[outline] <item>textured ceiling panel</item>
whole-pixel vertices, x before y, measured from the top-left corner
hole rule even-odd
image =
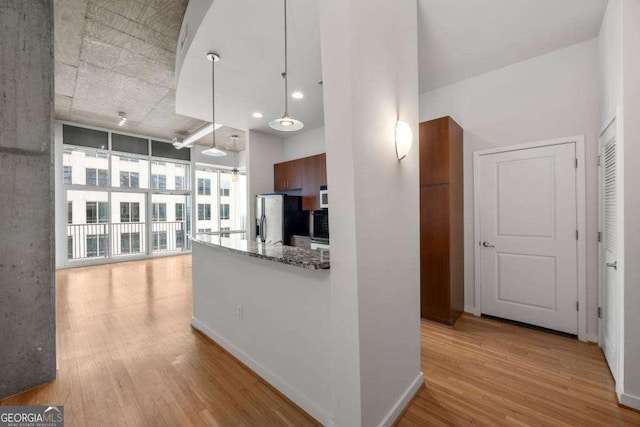
[[[176,45],[182,21],[189,0],[55,0],[55,53],[56,57],[55,82],[55,112],[58,119],[167,139],[184,136],[201,127],[206,122],[175,114],[175,78],[174,74]],[[129,121],[122,127],[118,127],[120,111],[126,112]]]
[[[75,94],[73,98],[72,109],[95,113],[114,117],[114,123],[117,122],[118,111],[126,112],[129,121],[139,122],[162,100],[169,90],[166,88],[151,84],[143,80],[117,73],[82,61],[78,70]]]

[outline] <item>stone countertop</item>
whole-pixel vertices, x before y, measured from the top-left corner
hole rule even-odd
[[[192,241],[215,248],[226,250],[253,257],[312,270],[326,270],[330,269],[330,265],[329,250],[320,249],[314,250],[304,248],[288,246],[278,243],[263,243],[259,241],[249,241],[241,237],[242,235],[227,237],[222,237],[218,235],[204,234],[197,234],[191,237]]]

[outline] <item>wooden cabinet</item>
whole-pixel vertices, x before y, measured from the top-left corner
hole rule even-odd
[[[319,193],[320,187],[327,185],[326,170],[326,154],[321,154],[276,164],[274,166],[274,191],[282,191],[301,190],[302,196],[302,206],[303,210],[315,210],[320,209]]]
[[[421,317],[452,325],[457,321],[464,309],[464,228],[463,205],[463,129],[449,116],[420,124],[419,132],[420,170],[420,254],[421,280]]]
[[[279,163],[274,165],[274,191],[282,191],[293,190],[302,188],[302,159]]]

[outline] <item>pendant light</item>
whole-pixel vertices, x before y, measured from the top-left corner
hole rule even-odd
[[[215,63],[219,62],[220,58],[219,54],[212,52],[207,53],[207,57],[212,63],[212,122],[213,126],[212,137],[212,143],[211,147],[203,151],[202,150],[202,154],[207,156],[214,157],[222,157],[228,154],[221,150],[216,147],[215,114]]]
[[[234,156],[234,161],[236,166],[232,169],[232,174],[231,178],[232,182],[238,182],[239,169],[237,168],[238,156],[237,148],[236,146],[238,138],[238,135],[232,135],[231,138],[233,140]]]
[[[287,34],[287,0],[283,0],[284,4],[284,72],[281,74],[284,80],[285,86],[284,94],[285,104],[285,109],[283,117],[272,121],[268,125],[275,130],[284,131],[296,131],[301,129],[305,126],[301,121],[291,118],[288,113],[288,56],[287,49],[288,51]]]

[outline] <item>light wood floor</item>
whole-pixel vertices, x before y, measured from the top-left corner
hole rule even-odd
[[[189,326],[191,311],[191,256],[182,256],[61,271],[57,273],[58,353],[59,369],[57,381],[0,402],[5,405],[46,404],[63,404],[68,426],[107,425],[121,426],[234,425],[313,425],[314,421],[232,357]],[[425,375],[425,384],[400,421],[404,425],[640,425],[640,414],[617,407],[610,376],[599,348],[573,340],[466,315],[453,329],[428,322],[422,322],[422,369]]]

